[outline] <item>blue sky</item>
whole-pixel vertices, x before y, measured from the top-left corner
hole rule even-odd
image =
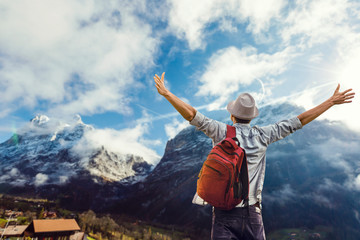
[[[188,125],[174,111],[170,104],[158,95],[153,82],[153,75],[165,72],[167,86],[177,95],[202,111],[221,109],[241,92],[252,92],[260,107],[270,103],[286,101],[310,108],[328,98],[340,82],[342,89],[352,87],[356,93],[360,87],[359,79],[360,45],[360,2],[348,0],[287,1],[281,0],[206,0],[192,1],[188,0],[82,1],[51,1],[39,0],[31,1],[5,0],[0,2],[0,142],[5,141],[16,131],[37,114],[45,114],[51,118],[66,121],[79,113],[84,121],[98,129],[90,138],[104,145],[120,146],[130,152],[136,152],[153,161],[162,155],[167,140]],[[360,131],[359,116],[359,101],[357,97],[352,104],[331,109],[322,118],[342,121],[354,131]]]

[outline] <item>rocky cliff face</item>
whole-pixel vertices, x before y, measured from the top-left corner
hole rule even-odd
[[[194,194],[196,190],[196,182],[199,171],[206,157],[212,146],[211,140],[205,136],[202,132],[196,131],[194,127],[189,127],[180,132],[175,138],[168,141],[164,155],[160,162],[146,179],[132,186],[131,193],[124,199],[113,206],[114,210],[129,214],[135,215],[156,221],[169,224],[178,224],[191,226],[196,222],[198,223],[205,219],[205,216],[209,216],[209,208],[204,209],[196,206],[191,203]],[[203,227],[207,228],[209,222],[205,222],[197,227]]]

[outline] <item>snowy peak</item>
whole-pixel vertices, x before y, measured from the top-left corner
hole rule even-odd
[[[74,122],[77,124],[84,124],[82,120],[80,115],[78,114],[76,114],[73,118]]]
[[[45,123],[49,122],[50,118],[44,115],[38,115],[36,116],[32,119],[30,121],[33,125],[38,126],[44,125]]]
[[[53,129],[56,128],[62,128],[74,126],[79,125],[85,125],[89,127],[91,126],[89,125],[84,124],[80,115],[79,114],[73,115],[75,116],[71,119],[69,119],[66,121],[53,119],[48,117],[49,116],[38,114],[40,115],[36,115],[33,119],[30,120],[31,126],[36,127],[48,127]]]
[[[92,174],[100,177],[109,182],[119,181],[126,184],[141,180],[148,175],[151,169],[151,165],[146,162],[142,157],[136,156],[129,154],[120,155],[109,151],[103,147],[91,156],[87,166]]]
[[[88,131],[95,129],[90,125],[84,124],[81,119],[80,115],[76,115],[71,119],[66,120],[62,120],[54,118],[50,118],[44,115],[38,115],[32,119],[29,124],[25,125],[22,129],[18,130],[17,134],[23,137],[28,138],[32,138],[35,136],[40,136],[43,138],[48,138],[51,142],[61,137],[67,140],[73,139],[71,140],[79,139]]]

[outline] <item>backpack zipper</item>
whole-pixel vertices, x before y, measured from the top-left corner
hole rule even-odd
[[[233,169],[235,169],[235,167],[234,163],[233,163],[227,159],[221,156],[220,154],[212,152],[213,153],[208,154],[211,155],[216,155],[228,162],[232,164],[231,165],[233,166]],[[238,156],[237,153],[236,155]]]
[[[231,171],[225,164],[220,161],[216,159],[210,158],[211,159],[206,159],[210,161],[210,160],[215,161],[219,163],[224,166],[224,167],[228,169],[230,181],[228,181],[228,182],[225,193],[227,193],[229,191],[230,187],[230,186],[232,183],[232,176]]]
[[[223,175],[220,171],[212,167],[207,164],[204,163],[205,166],[213,170],[219,174],[219,175]]]
[[[217,145],[214,147],[218,147],[227,154],[230,155],[237,155],[240,159],[240,157],[236,152],[230,153],[225,150],[221,145]]]

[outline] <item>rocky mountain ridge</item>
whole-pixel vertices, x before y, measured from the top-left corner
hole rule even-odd
[[[129,154],[114,153],[108,150],[104,146],[100,146],[90,149],[89,157],[80,155],[76,151],[77,144],[81,144],[80,140],[85,137],[87,133],[95,129],[91,126],[83,123],[81,119],[78,115],[69,123],[65,123],[51,119],[43,115],[38,115],[30,121],[28,125],[16,133],[8,140],[0,145],[0,183],[6,183],[15,186],[26,186],[33,185],[37,186],[53,184],[58,185],[66,184],[72,178],[76,178],[85,172],[96,182],[119,182],[125,184],[131,184],[144,178],[151,171],[151,165],[146,162],[142,157]]]

